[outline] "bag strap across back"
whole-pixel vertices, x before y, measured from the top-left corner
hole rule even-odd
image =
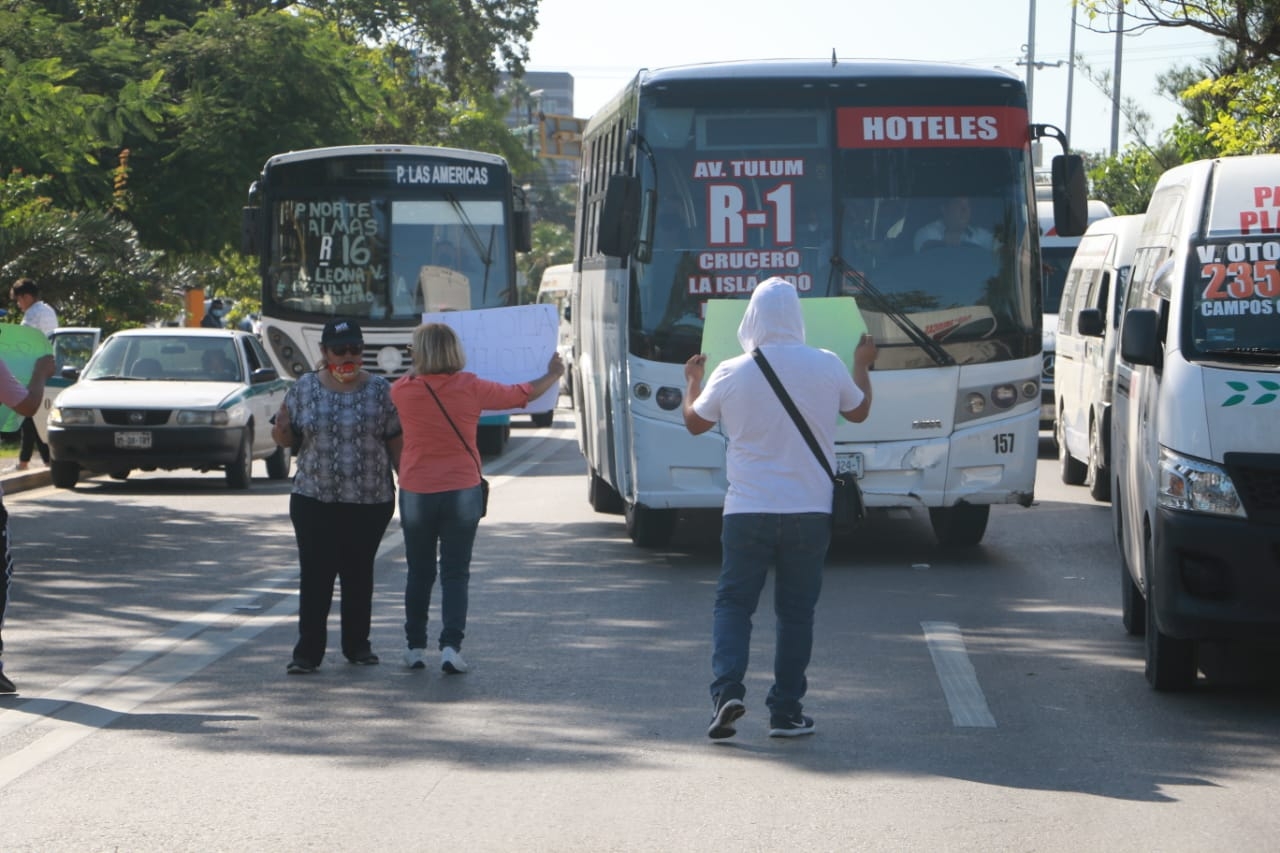
[[[829,477],[835,482],[836,477],[826,457],[822,452],[815,437],[806,422],[760,349],[756,347],[751,354],[759,365],[766,378],[813,453]]]
[[[431,387],[424,377],[423,384],[426,389],[432,396],[462,444],[475,463],[478,471],[483,479],[483,471],[478,460],[458,428],[446,410],[437,394]]]

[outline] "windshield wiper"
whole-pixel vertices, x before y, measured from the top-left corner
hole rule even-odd
[[[1274,347],[1256,346],[1252,347],[1201,348],[1200,352],[1205,355],[1230,356],[1244,358],[1265,359],[1270,360],[1280,355],[1280,348]]]
[[[936,340],[922,329],[903,312],[895,307],[871,282],[863,273],[852,268],[839,254],[832,257],[832,276],[838,270],[855,284],[860,294],[865,294],[879,311],[889,317],[903,332],[913,342],[923,350],[940,366],[954,366],[957,362]],[[828,293],[833,289],[829,286]]]
[[[444,196],[453,208],[459,219],[464,227],[464,231],[484,265],[484,276],[481,291],[483,301],[487,301],[487,286],[492,264],[492,243],[497,229],[491,228],[489,245],[486,245],[471,221],[464,207],[453,193],[447,191]]]

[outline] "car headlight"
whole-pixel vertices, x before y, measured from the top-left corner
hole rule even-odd
[[[219,410],[179,410],[176,414],[175,423],[182,426],[226,426],[230,420],[227,410],[217,409]]]
[[[1213,463],[1180,455],[1162,447],[1159,456],[1159,483],[1157,491],[1157,503],[1164,508],[1245,518],[1246,514],[1230,476],[1219,466]]]
[[[61,426],[92,425],[94,421],[94,410],[87,408],[67,408],[54,406],[50,410],[48,421],[51,424]]]

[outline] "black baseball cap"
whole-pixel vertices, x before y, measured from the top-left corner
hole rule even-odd
[[[323,330],[321,338],[321,345],[327,347],[343,345],[363,345],[363,337],[361,328],[356,321],[348,319],[335,319],[327,323]]]

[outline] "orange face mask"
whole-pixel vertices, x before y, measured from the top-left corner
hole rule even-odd
[[[347,383],[355,380],[360,370],[360,365],[353,363],[341,363],[337,364],[329,364],[328,369],[332,376],[340,382]]]

